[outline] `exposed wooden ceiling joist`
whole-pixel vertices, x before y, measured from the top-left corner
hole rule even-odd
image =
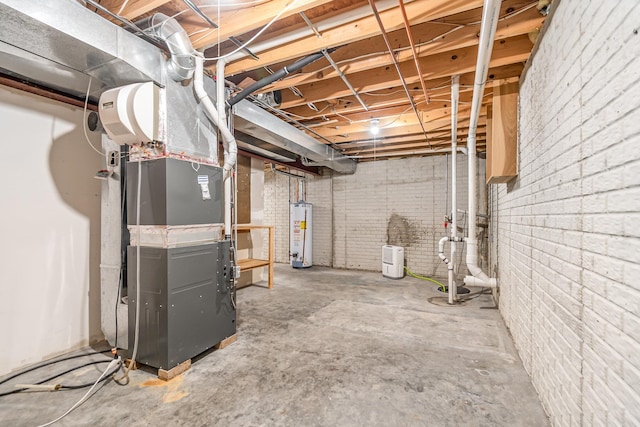
[[[389,65],[389,55],[385,51],[384,44],[380,38],[367,40],[349,46],[349,55],[355,59],[341,64],[341,71],[347,75]],[[461,29],[457,32],[443,37],[431,43],[421,45],[419,49],[419,57],[425,57],[435,54],[477,45],[478,40],[477,36],[478,26],[468,27],[453,27]],[[305,68],[304,73],[299,73],[263,88],[260,92],[266,92],[306,84],[338,77],[337,73],[333,68],[325,67],[321,69],[313,63],[312,66]],[[542,19],[536,9],[531,9],[526,12],[527,20],[517,21],[514,25],[505,20],[499,24],[498,31],[496,35],[497,40],[506,39],[520,35],[526,35],[540,25]],[[428,40],[452,30],[439,24],[427,23],[417,27],[422,27],[415,30],[414,37],[422,37]],[[396,50],[396,58],[399,62],[412,61],[413,57],[409,49],[404,48]],[[340,53],[339,49],[336,54]]]
[[[365,111],[353,97],[344,97],[339,99],[331,99],[317,104],[319,111],[314,111],[306,105],[286,109],[298,120],[315,120],[323,116],[330,116],[337,113],[342,115]],[[402,90],[397,88],[385,89],[372,94],[362,93],[361,96],[371,111],[367,113],[373,118],[380,118],[376,111],[393,106],[404,105],[408,106],[408,102]],[[450,77],[430,80],[432,102],[440,102],[437,100],[445,100],[449,103],[451,80]],[[498,80],[520,75],[523,68],[522,62],[505,66],[491,68],[489,72],[490,80],[486,86],[492,86],[492,82]],[[473,72],[460,75],[460,84],[461,102],[466,102],[466,97],[463,101],[464,94],[469,94],[469,102],[474,76]],[[417,92],[416,100],[421,101],[421,95]],[[419,103],[418,108],[423,108],[423,104]]]
[[[474,72],[477,54],[477,49],[473,47],[467,47],[451,52],[432,55],[420,59],[427,73],[421,77],[425,80],[431,80],[456,74]],[[300,98],[291,93],[283,92],[281,108],[286,109],[293,107],[325,100],[349,96],[352,92],[338,79],[334,78],[310,84],[297,87],[305,96]],[[511,64],[524,62],[530,54],[532,44],[527,36],[519,36],[499,41],[494,44],[494,50],[490,63],[490,67],[498,67]],[[349,80],[354,88],[360,92],[374,91],[402,85],[395,68],[384,66],[365,72],[355,73],[349,76]],[[419,78],[413,63],[407,61],[399,64],[406,83],[410,85],[417,83]]]
[[[370,127],[370,122],[356,122],[352,123],[347,123],[337,126],[330,125],[318,130],[317,128],[316,133],[325,137],[344,134],[352,134],[363,131],[369,131]],[[394,129],[405,128],[419,124],[417,117],[410,111],[400,115],[379,121],[379,129],[391,132]],[[431,122],[443,118],[450,117],[450,110],[446,107],[425,112],[421,112],[422,122]]]
[[[367,16],[323,32],[321,39],[313,34],[267,50],[259,52],[260,59],[256,61],[250,58],[242,59],[229,64],[226,72],[231,75],[251,70],[275,63],[293,59],[316,52],[326,48],[341,46],[371,37],[379,34],[379,28],[374,16]],[[432,20],[482,6],[482,0],[416,0],[406,5],[407,13],[411,22],[415,24]],[[403,28],[403,22],[401,14],[397,7],[379,13],[387,31],[397,30]]]
[[[281,103],[271,113],[287,114],[291,123],[298,127],[311,126],[306,132],[321,143],[334,145],[345,154],[366,161],[399,157],[431,155],[450,151],[451,129],[450,87],[452,75],[460,75],[460,100],[458,122],[458,142],[464,146],[469,118],[483,0],[406,0],[404,4],[415,43],[421,76],[417,71],[397,0],[377,0],[376,4],[394,53],[391,58],[368,0],[258,0],[236,6],[225,4],[222,8],[206,0],[191,0],[220,27],[216,30],[192,11],[183,0],[129,0],[123,9],[124,0],[103,0],[101,4],[132,21],[159,12],[176,17],[198,49],[208,48],[208,56],[216,56],[218,49],[224,54],[238,48],[227,39],[233,36],[245,42],[271,23],[248,47],[259,59],[252,58],[245,52],[231,56],[226,67],[227,80],[237,84],[244,80],[256,81],[302,57],[332,47],[341,47],[330,55],[338,65],[340,73],[323,58],[284,79],[261,89],[261,93],[281,91]],[[518,78],[533,46],[529,36],[541,26],[544,17],[536,10],[537,0],[503,0],[479,125],[478,149],[484,149],[487,104],[491,104],[492,82]],[[398,60],[402,79],[409,85],[410,100],[402,87],[402,82],[393,65],[392,59]],[[368,131],[372,119],[379,119],[380,133],[375,137]],[[424,96],[421,86],[422,81],[426,85],[428,100]],[[413,112],[412,103],[416,103],[417,115]],[[216,63],[212,61],[206,64],[211,68]],[[358,94],[358,100],[349,86]]]
[[[132,20],[150,12],[170,2],[172,0],[130,0],[125,4],[124,0],[103,0],[100,4],[114,13],[119,13],[119,15],[127,19]],[[120,12],[120,8],[125,5],[124,9]]]
[[[344,142],[355,140],[363,140],[371,138],[370,130],[366,129],[361,131],[345,134],[323,137],[330,142],[338,144]],[[378,136],[381,138],[391,136],[412,135],[421,134],[422,132],[420,125],[410,125],[405,127],[393,129],[381,129]],[[441,130],[450,126],[451,122],[450,118],[444,118],[429,122],[424,124],[426,132],[428,133],[432,131]],[[486,124],[486,118],[481,117],[479,123]]]
[[[367,144],[371,145],[375,143],[382,145],[392,145],[412,143],[419,141],[423,141],[420,143],[424,143],[424,137],[421,133],[415,135],[401,136],[380,138],[370,135],[367,139],[336,144],[336,147],[342,150],[349,150],[360,147]],[[430,133],[430,139],[437,141],[442,139],[451,140],[450,130],[443,130],[441,131],[434,131]],[[457,141],[462,143],[465,139],[465,133],[468,128],[464,127],[459,130]],[[484,133],[484,127],[478,127],[478,136]]]
[[[275,16],[284,9],[284,12],[279,16],[282,19],[306,10],[331,2],[333,0],[298,0],[294,2],[290,0],[271,0],[271,1],[225,13],[222,20],[218,22],[219,28],[195,37],[193,44],[196,49],[206,48],[217,44],[219,39],[224,41],[233,36],[239,36],[247,32],[247,29],[251,29],[263,27]]]
[[[374,139],[366,142],[360,143],[344,144],[349,146],[348,148],[342,145],[338,146],[343,154],[348,154],[358,152],[365,152],[368,150],[379,149],[383,149],[387,151],[396,149],[411,148],[423,148],[431,146],[446,145],[450,145],[452,139],[448,136],[443,136],[435,138],[430,137],[428,143],[424,138],[419,135],[414,135],[406,138],[406,142],[388,142],[385,140]],[[483,141],[487,138],[483,129],[482,132],[478,132],[478,141]],[[457,144],[462,145],[466,145],[466,139],[462,138],[458,138]]]

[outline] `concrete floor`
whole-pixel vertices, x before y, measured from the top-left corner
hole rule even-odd
[[[413,278],[398,280],[385,279],[378,273],[345,271],[316,267],[305,270],[295,270],[286,265],[277,265],[274,290],[253,286],[238,290],[238,341],[225,349],[208,353],[194,362],[190,370],[166,384],[149,372],[134,371],[131,385],[124,387],[108,382],[89,400],[56,425],[199,426],[221,425],[240,426],[278,425],[305,426],[546,426],[548,419],[514,349],[509,335],[489,295],[481,295],[462,306],[450,307],[443,304],[434,284]],[[55,392],[25,393],[0,397],[0,426],[37,425],[55,419],[80,398],[86,390]],[[105,365],[88,368],[64,382],[95,380]],[[9,389],[12,382],[0,386],[0,393]],[[30,380],[42,379],[46,373],[40,372]],[[19,380],[28,383],[29,376]]]

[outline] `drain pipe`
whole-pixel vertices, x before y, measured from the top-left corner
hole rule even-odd
[[[216,98],[218,109],[220,128],[223,136],[224,158],[224,189],[225,197],[224,204],[225,234],[230,237],[231,235],[231,198],[232,188],[230,176],[230,172],[236,163],[237,159],[237,146],[235,138],[229,129],[227,122],[225,98],[226,100],[224,71],[226,63],[224,59],[219,59],[216,64]],[[228,134],[225,138],[225,132]],[[224,128],[224,133],[221,128]]]
[[[459,241],[457,234],[457,128],[459,95],[459,75],[452,76],[451,99],[451,111],[452,115],[451,132],[451,190],[452,194],[451,209],[451,241],[450,264],[448,264],[448,304],[454,304],[457,299],[457,286],[455,281],[456,277],[455,265],[457,256],[457,251],[456,242]]]
[[[201,53],[195,56],[196,67],[194,75],[193,84],[196,95],[198,99],[220,132],[223,140],[224,152],[223,177],[225,184],[225,216],[224,221],[225,235],[231,237],[231,191],[230,172],[235,164],[237,156],[237,146],[235,138],[229,129],[226,122],[226,114],[224,111],[224,78],[217,77],[217,93],[220,93],[220,85],[222,85],[222,96],[218,95],[219,103],[222,98],[222,113],[216,109],[208,95],[204,89],[203,80],[203,68],[204,59]],[[221,68],[225,67],[223,62]]]
[[[476,161],[477,157],[476,150],[476,135],[478,122],[494,40],[502,0],[485,0],[483,10],[482,20],[476,69],[468,138],[467,142],[468,156],[468,211],[469,225],[468,230],[466,263],[471,275],[465,277],[464,281],[466,285],[489,287],[497,287],[497,279],[488,277],[478,265],[478,243],[476,233],[477,208],[476,191]]]
[[[459,94],[459,75],[452,76],[451,99],[452,132],[451,147],[452,176],[451,183],[452,194],[451,209],[451,234],[440,239],[438,244],[439,258],[447,265],[448,277],[448,284],[447,288],[448,294],[448,303],[452,305],[457,301],[457,290],[455,265],[457,254],[456,243],[463,241],[463,238],[457,236],[457,153],[458,149],[457,144],[457,129]],[[444,254],[444,245],[447,241],[451,242],[451,251],[449,260]]]

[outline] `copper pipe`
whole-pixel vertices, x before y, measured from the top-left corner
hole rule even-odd
[[[355,97],[359,102],[364,109],[364,110],[368,112],[369,108],[361,98],[359,94],[351,84],[345,75],[339,67],[330,56],[329,51],[328,53],[326,49],[322,51],[325,57],[330,64],[338,74],[345,84],[350,90]]]
[[[420,64],[418,58],[417,53],[408,18],[404,4],[403,0],[398,0],[399,5],[403,18],[404,23],[408,38],[411,48],[414,60],[415,65],[417,70],[426,104],[429,104],[429,97],[425,85],[423,75]]]
[[[433,150],[421,117],[417,109],[417,107],[411,95],[403,76],[387,35],[386,31],[382,22],[378,11],[373,0],[368,0],[376,19],[387,48],[407,96],[415,113],[429,147]]]

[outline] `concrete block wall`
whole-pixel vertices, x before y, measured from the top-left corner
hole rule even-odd
[[[289,253],[289,203],[293,201],[292,190],[296,185],[297,180],[271,171],[265,171],[264,176],[264,224],[275,226],[275,262],[286,263],[290,262]]]
[[[443,225],[443,216],[451,210],[445,204],[447,167],[450,174],[450,160],[443,156],[428,157],[360,163],[354,175],[344,175],[328,171],[321,177],[307,175],[307,201],[314,204],[313,238],[314,264],[343,268],[377,271],[381,271],[381,247],[385,244],[404,246],[408,268],[417,273],[440,277],[446,276],[446,269],[437,256],[437,245],[439,238],[446,234]],[[288,202],[297,180],[281,175],[267,172],[265,178],[265,204],[267,223],[271,221],[276,224],[276,261],[288,263]],[[467,156],[458,155],[458,208],[465,210],[467,205]],[[484,161],[480,159],[478,170],[479,180],[484,181]],[[460,227],[466,223],[465,215],[459,214]],[[486,203],[481,202],[480,212],[485,212]],[[463,245],[459,244],[459,251],[463,250]],[[463,261],[462,269],[466,272]]]
[[[640,425],[640,34],[640,2],[634,1],[562,0],[554,4],[554,9],[521,85],[519,111],[519,157],[518,178],[510,184],[491,186],[490,199],[492,242],[490,251],[492,268],[497,269],[500,282],[499,305],[526,368],[554,425],[563,426],[595,425]]]

